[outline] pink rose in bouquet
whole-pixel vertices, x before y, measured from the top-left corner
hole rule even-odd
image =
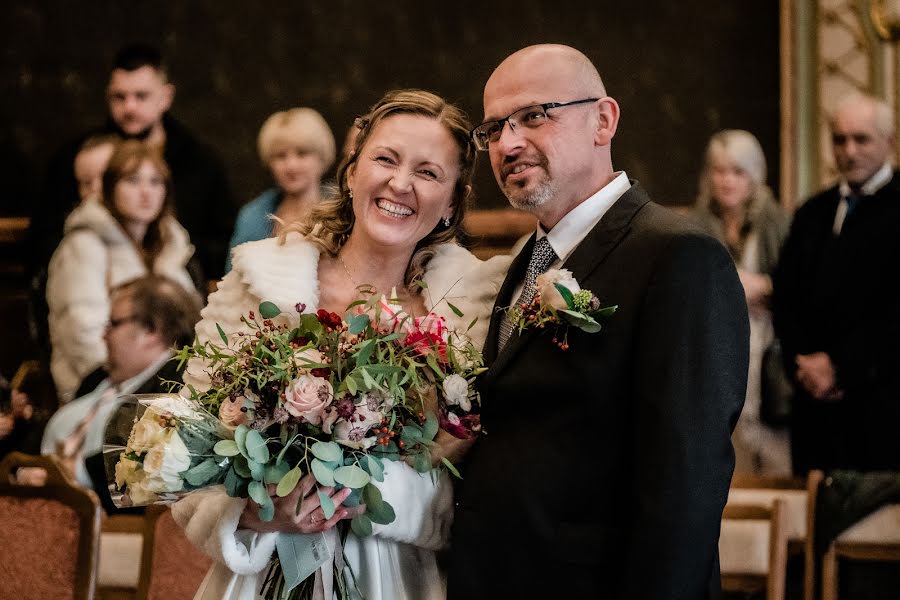
[[[292,416],[305,419],[309,423],[316,425],[321,423],[327,407],[332,403],[334,395],[332,385],[327,379],[311,375],[304,374],[299,377],[289,384],[284,393],[284,407]]]

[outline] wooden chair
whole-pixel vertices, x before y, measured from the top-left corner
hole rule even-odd
[[[53,457],[28,455],[14,452],[6,456],[0,464],[0,562],[2,566],[2,581],[0,585],[0,600],[50,599],[92,600],[95,591],[101,512],[99,501],[95,494],[72,481]],[[37,467],[46,471],[46,482],[40,486],[31,486],[15,483],[16,472],[22,467]]]
[[[174,520],[169,507],[160,505],[148,506],[145,516],[144,542],[140,581],[137,600],[191,600],[213,562],[191,543]]]
[[[722,519],[722,529],[719,542],[721,577],[723,590],[737,592],[754,593],[765,591],[767,600],[784,600],[788,540],[784,517],[785,503],[782,499],[774,499],[770,506],[726,505]]]
[[[900,504],[889,504],[870,514],[839,535],[825,550],[821,563],[821,600],[838,600],[839,566],[841,560],[900,563]],[[824,474],[820,471],[813,471],[810,475],[810,486],[811,506],[815,508],[815,502],[820,483],[824,480]],[[814,600],[815,580],[808,583],[808,594],[805,600]],[[811,509],[810,530],[814,532],[815,511]],[[809,547],[812,554],[812,540]]]
[[[144,525],[144,515],[110,515],[102,520],[98,568],[98,600],[135,600],[139,586],[142,561]]]

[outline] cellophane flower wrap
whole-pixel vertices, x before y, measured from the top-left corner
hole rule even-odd
[[[311,472],[320,486],[354,489],[344,506],[366,503],[366,512],[351,519],[351,531],[360,536],[371,535],[373,523],[386,524],[395,520],[394,510],[372,482],[383,481],[385,460],[403,460],[423,474],[433,470],[431,450],[440,427],[459,438],[468,439],[480,432],[479,397],[473,382],[483,370],[481,354],[464,332],[449,329],[444,318],[434,313],[415,318],[405,313],[397,301],[368,294],[349,306],[344,316],[323,310],[312,313],[301,303],[286,313],[269,301],[240,318],[245,330],[227,333],[217,324],[220,340],[199,342],[178,352],[179,361],[202,360],[212,385],[206,390],[184,387],[180,397],[168,396],[177,410],[147,410],[135,423],[115,470],[115,485],[129,504],[135,505],[171,499],[186,491],[221,483],[230,497],[249,497],[258,504],[260,519],[272,520],[275,508],[266,486],[274,485],[278,497],[290,495],[303,475]],[[275,573],[268,581],[266,597],[297,597]],[[336,508],[327,494],[319,493],[322,509],[329,519]],[[346,596],[343,577],[336,578],[336,594]],[[443,465],[458,476],[455,467],[443,457]],[[301,597],[312,591],[304,580]]]

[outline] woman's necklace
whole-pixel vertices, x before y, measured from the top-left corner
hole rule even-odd
[[[351,282],[355,288],[360,288],[361,286],[356,280],[347,265],[339,253],[337,257],[343,267]]]

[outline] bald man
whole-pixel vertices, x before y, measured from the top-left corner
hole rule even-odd
[[[508,307],[521,296],[532,257],[550,254],[549,265],[536,259],[532,269],[570,269],[581,286],[618,309],[597,334],[569,328],[567,352],[559,348],[543,330],[509,334],[501,312],[495,312],[485,349],[487,370],[481,386],[485,434],[469,454],[459,492],[452,539],[448,594],[451,599],[516,598],[706,599],[720,596],[717,544],[720,520],[735,462],[730,435],[743,403],[748,363],[749,327],[743,292],[727,250],[674,213],[653,203],[640,185],[612,167],[611,146],[619,121],[619,105],[608,95],[594,66],[581,52],[565,46],[544,45],[525,48],[504,60],[492,74],[484,89],[484,122],[472,132],[478,148],[488,151],[497,182],[512,205],[538,217],[538,229],[514,261],[498,296],[497,307]]]
[[[900,470],[900,435],[896,434],[900,415],[900,399],[896,377],[900,354],[895,275],[900,258],[900,179],[890,164],[894,148],[893,112],[885,102],[858,93],[842,100],[830,118],[833,151],[840,178],[837,184],[807,200],[797,211],[774,278],[774,312],[776,331],[781,341],[788,372],[793,375],[795,390],[791,428],[794,472],[803,475],[811,469]]]

